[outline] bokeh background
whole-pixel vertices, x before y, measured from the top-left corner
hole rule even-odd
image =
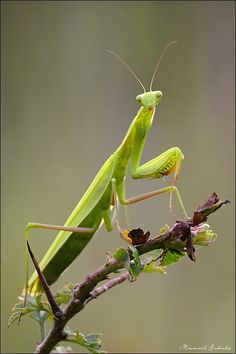
[[[69,324],[86,334],[95,331],[103,333],[103,347],[110,352],[144,352],[163,353],[178,352],[182,344],[197,347],[213,345],[232,348],[227,352],[234,352],[234,98],[234,1],[126,1],[86,1],[2,1],[2,10],[2,315],[2,353],[32,352],[39,337],[37,325],[31,318],[24,318],[20,326],[6,327],[11,309],[25,282],[24,228],[28,220],[62,225],[104,161],[118,146],[138,108],[135,98],[141,91],[140,86],[123,66],[104,50],[111,49],[122,56],[148,87],[156,61],[166,43],[178,39],[178,44],[169,48],[160,66],[153,88],[163,90],[164,95],[146,145],[142,161],[147,161],[171,146],[178,146],[184,151],[185,157],[178,185],[189,214],[215,190],[224,199],[230,199],[232,203],[211,216],[209,221],[218,238],[214,244],[198,250],[196,265],[187,259],[169,268],[166,275],[143,275],[136,282],[121,284],[92,303]],[[77,281],[104,262],[105,253],[123,245],[116,232],[108,233],[102,228],[83,253],[52,288],[56,290],[68,281]],[[168,210],[168,195],[129,207],[131,225],[156,233],[163,224],[171,224],[183,215],[175,200],[172,214]],[[47,250],[55,234],[41,231],[32,231],[31,244],[38,259]],[[168,181],[135,181],[128,178],[127,189],[129,196],[167,185]],[[120,212],[121,223],[125,224],[123,212]]]

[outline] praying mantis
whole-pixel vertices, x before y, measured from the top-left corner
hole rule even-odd
[[[180,194],[175,184],[180,171],[181,163],[184,158],[182,151],[177,147],[173,147],[165,151],[158,156],[143,164],[140,163],[142,154],[147,137],[152,124],[156,108],[160,102],[163,95],[161,91],[152,91],[152,87],[155,76],[162,57],[168,46],[177,42],[170,42],[165,47],[160,57],[157,62],[150,84],[150,89],[147,93],[145,88],[137,76],[121,57],[110,51],[108,51],[119,59],[133,75],[143,88],[143,93],[138,95],[136,99],[141,106],[137,114],[131,123],[129,128],[123,140],[115,152],[110,155],[99,171],[83,196],[63,226],[35,223],[28,223],[26,226],[26,241],[29,237],[29,230],[37,228],[44,229],[59,230],[58,234],[43,258],[39,265],[49,285],[53,284],[64,270],[69,266],[82,251],[104,222],[107,231],[113,230],[115,225],[114,220],[117,220],[117,203],[124,205],[134,204],[138,202],[167,192],[170,193],[169,206],[171,208],[172,194],[174,191],[186,218],[187,216]],[[126,197],[125,188],[125,177],[127,173],[129,163],[130,161],[130,174],[133,179],[158,179],[173,173],[173,179],[171,185],[166,187],[129,198]],[[43,288],[36,272],[34,272],[28,281],[28,267],[27,269],[27,280],[24,292],[34,296],[43,292]],[[114,206],[114,216],[110,215]]]

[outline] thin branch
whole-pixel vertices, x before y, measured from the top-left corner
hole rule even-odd
[[[113,287],[120,284],[129,278],[129,272],[126,272],[116,277],[106,282],[106,283],[90,292],[90,296],[89,297],[85,302],[86,304],[90,302],[91,300],[95,299],[99,296]]]

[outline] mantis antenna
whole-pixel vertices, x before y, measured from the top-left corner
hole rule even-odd
[[[150,91],[152,91],[152,87],[155,76],[160,63],[163,56],[166,50],[170,45],[178,43],[177,41],[173,41],[171,42],[170,42],[166,45],[161,54],[158,60],[153,74],[150,85]]]
[[[146,92],[145,88],[141,81],[138,77],[134,72],[124,60],[124,59],[119,56],[119,55],[114,52],[110,50],[105,50],[116,57],[128,70],[136,79],[139,83],[143,89],[144,93]]]

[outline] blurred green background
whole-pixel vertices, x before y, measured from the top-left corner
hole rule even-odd
[[[214,345],[223,347],[228,345],[234,353],[234,109],[234,1],[126,1],[95,2],[57,1],[2,1],[2,247],[2,353],[32,352],[39,337],[37,325],[31,318],[24,318],[20,326],[15,325],[8,329],[7,322],[11,309],[25,282],[24,228],[28,220],[62,225],[104,161],[118,146],[138,108],[135,98],[141,91],[140,86],[117,60],[104,50],[111,49],[122,56],[148,87],[156,61],[166,43],[178,39],[178,44],[169,48],[160,66],[153,88],[163,90],[164,95],[146,145],[142,161],[147,161],[171,146],[179,146],[185,154],[178,185],[189,214],[215,190],[224,199],[230,199],[232,203],[210,217],[210,224],[219,237],[215,243],[198,251],[196,265],[188,259],[170,267],[166,275],[142,275],[137,282],[120,285],[91,303],[70,325],[86,334],[95,331],[103,333],[103,347],[110,352],[178,352],[181,345],[186,344],[193,347]],[[66,281],[77,281],[104,262],[105,253],[123,245],[116,232],[108,233],[103,227],[82,254],[53,287],[58,290]],[[182,215],[175,199],[172,214],[168,210],[168,195],[129,207],[130,217],[133,227],[141,227],[155,235],[164,223],[171,224]],[[31,243],[36,255],[39,259],[53,240],[54,233],[32,231]],[[127,191],[130,196],[167,185],[168,181],[135,181],[127,178]],[[121,222],[124,226],[124,217],[121,211]]]

